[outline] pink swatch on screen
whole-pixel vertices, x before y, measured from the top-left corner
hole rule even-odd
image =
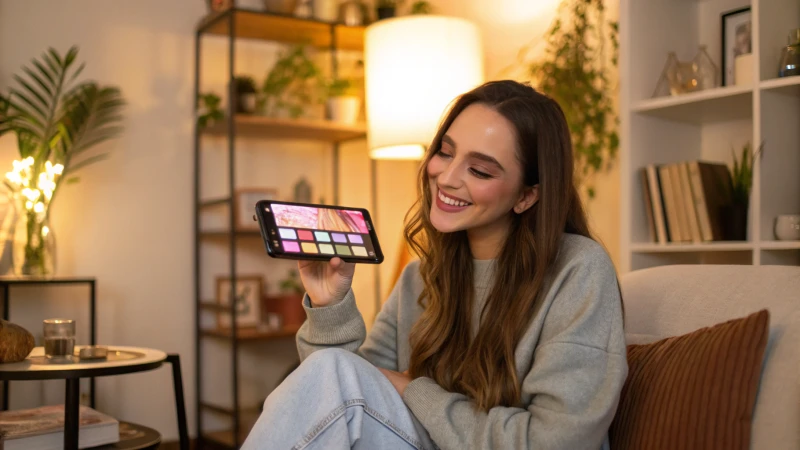
[[[297,242],[285,241],[283,241],[284,246],[284,250],[287,252],[300,252],[300,250],[299,246]]]
[[[297,230],[298,237],[302,240],[306,240],[313,241],[314,239],[313,235],[311,231],[305,230]]]

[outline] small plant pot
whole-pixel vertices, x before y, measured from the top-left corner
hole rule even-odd
[[[377,17],[378,21],[379,20],[392,18],[396,16],[396,7],[376,7]]]
[[[720,215],[722,222],[723,239],[727,241],[745,241],[747,237],[748,211],[748,204],[732,204],[721,207]]]
[[[332,23],[337,22],[339,13],[339,4],[337,0],[314,0],[312,4],[314,17],[318,20]]]
[[[306,314],[302,304],[303,295],[287,294],[287,295],[269,296],[264,297],[262,301],[265,307],[261,309],[266,313],[274,313],[279,314],[282,318],[283,327],[294,327],[302,325],[306,319]]]
[[[349,124],[356,124],[360,112],[361,100],[358,96],[338,96],[336,97],[331,97],[327,102],[327,114],[330,120],[340,123]]]
[[[242,93],[244,94],[239,94],[237,104],[237,112],[247,114],[253,114],[256,109],[257,98],[255,93]]]

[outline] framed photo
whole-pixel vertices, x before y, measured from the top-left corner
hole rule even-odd
[[[255,328],[261,323],[261,301],[264,281],[262,276],[258,275],[236,277],[236,304],[235,311],[238,328]],[[231,277],[219,276],[216,279],[216,300],[217,304],[228,307],[231,305]],[[217,326],[221,329],[227,329],[231,327],[231,316],[228,312],[220,311],[217,315]]]
[[[259,231],[258,223],[253,219],[255,212],[255,206],[258,200],[278,200],[278,193],[277,189],[271,188],[249,188],[247,189],[238,189],[235,194],[234,199],[234,205],[236,213],[236,229],[246,231]]]
[[[735,58],[740,55],[752,53],[752,40],[751,7],[747,7],[728,12],[722,14],[722,54],[721,58],[722,66],[722,85],[725,86],[733,85],[735,78]]]

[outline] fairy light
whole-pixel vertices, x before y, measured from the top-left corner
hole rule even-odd
[[[35,159],[30,156],[19,161],[15,159],[12,163],[13,170],[5,173],[5,177],[8,183],[10,183],[12,188],[16,188],[25,201],[25,206],[27,210],[40,214],[46,210],[57,186],[58,179],[63,175],[64,167],[62,164],[54,164],[50,161],[45,161],[44,170],[38,174],[38,178],[34,174]]]

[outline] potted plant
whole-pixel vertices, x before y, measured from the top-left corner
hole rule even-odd
[[[282,317],[282,321],[285,326],[300,326],[306,319],[305,309],[303,308],[302,301],[305,290],[299,278],[299,273],[294,268],[288,272],[286,277],[279,282],[280,295],[265,298],[266,302],[266,311],[278,314]]]
[[[749,205],[753,174],[753,163],[763,152],[763,144],[753,153],[751,145],[748,141],[741,150],[741,156],[738,160],[735,150],[731,148],[733,163],[730,169],[731,181],[730,191],[732,196],[730,204],[722,208],[721,215],[723,226],[723,239],[728,240],[743,241],[747,239],[747,229]]]
[[[224,114],[220,107],[221,101],[220,97],[213,93],[201,93],[198,97],[198,101],[197,124],[199,128],[204,128],[212,126],[217,122],[224,119]]]
[[[297,118],[302,116],[309,105],[321,99],[320,92],[323,85],[322,71],[309,57],[303,45],[297,45],[282,54],[268,74],[262,86],[258,107],[267,116],[278,117],[286,115],[292,118]]]
[[[111,147],[104,147],[105,152],[98,153],[90,151],[98,145],[119,136],[122,130],[124,100],[118,87],[105,85],[89,80],[77,80],[85,65],[78,63],[78,48],[73,46],[63,55],[51,47],[24,69],[24,74],[14,76],[17,84],[11,87],[7,95],[0,94],[0,137],[7,133],[16,135],[20,161],[13,161],[13,170],[5,174],[4,184],[12,203],[13,230],[2,230],[13,233],[13,263],[15,275],[53,276],[55,269],[55,242],[50,222],[51,207],[62,185],[79,181],[77,171],[108,158]]]
[[[432,5],[427,1],[423,0],[419,0],[412,3],[410,14],[413,15],[420,15],[431,14],[433,10]]]
[[[236,113],[253,114],[256,109],[256,85],[252,77],[248,76],[237,76],[234,80],[235,85],[236,103]]]
[[[559,8],[559,15],[550,27],[546,36],[544,56],[529,46],[519,53],[526,60],[529,54],[535,59],[531,62],[524,61],[523,65],[534,87],[555,100],[562,107],[568,123],[573,145],[576,180],[590,199],[596,195],[591,182],[595,174],[610,169],[620,144],[617,129],[618,120],[614,108],[617,87],[608,80],[616,69],[618,52],[618,22],[606,21],[604,0],[563,0]]]
[[[345,78],[334,78],[329,83],[327,87],[328,98],[326,107],[328,119],[338,123],[352,124],[356,123],[360,112],[361,102],[361,98],[355,93],[353,80]]]
[[[404,0],[377,0],[376,5],[377,19],[379,20],[391,18],[396,16],[396,10],[399,5],[403,3]]]

